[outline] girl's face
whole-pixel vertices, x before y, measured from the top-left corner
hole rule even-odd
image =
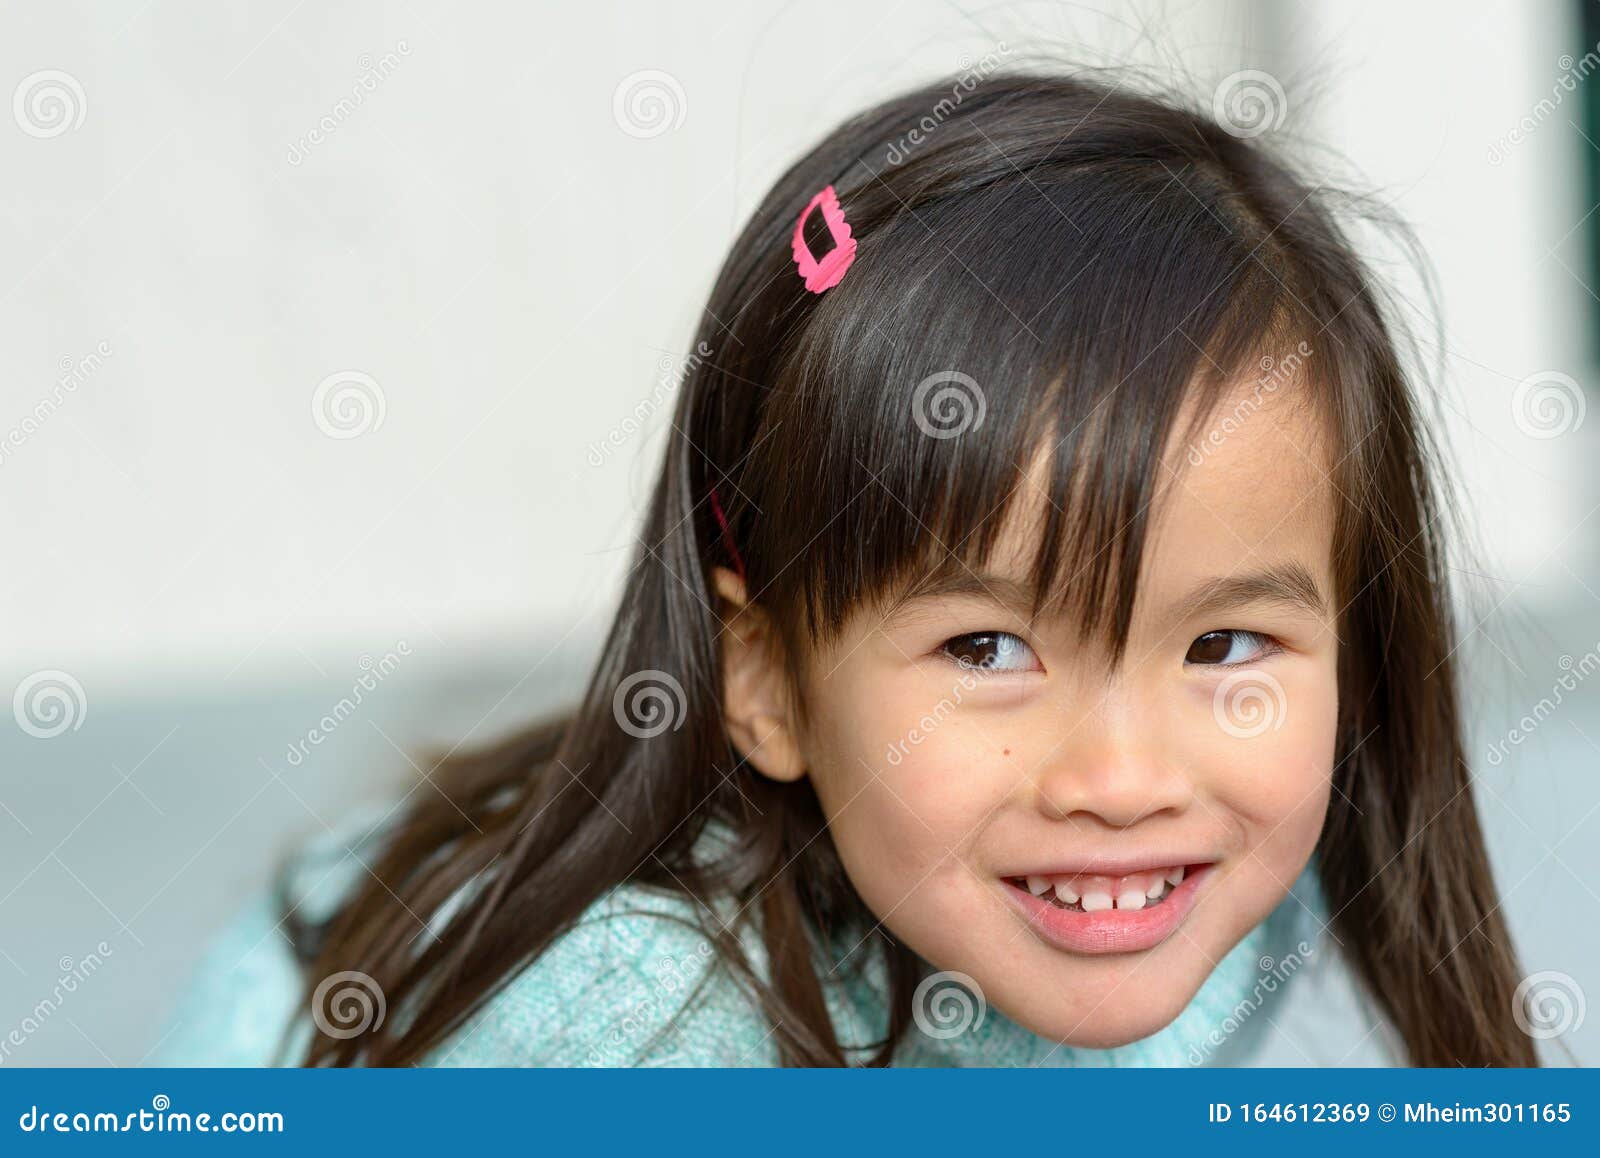
[[[1331,566],[1333,490],[1315,416],[1282,395],[1268,400],[1224,436],[1171,451],[1160,483],[1126,657],[1114,669],[1099,645],[1085,644],[1064,621],[1029,618],[1027,509],[1013,515],[991,568],[967,571],[894,609],[859,612],[837,641],[802,664],[807,721],[797,743],[851,881],[884,926],[935,967],[975,978],[988,1002],[1036,1033],[1069,1045],[1106,1048],[1150,1035],[1175,1019],[1222,957],[1282,900],[1312,854],[1326,811],[1335,749],[1337,647]]]

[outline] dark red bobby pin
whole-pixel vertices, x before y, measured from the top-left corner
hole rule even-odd
[[[709,497],[712,510],[721,531],[724,546],[742,583],[746,580],[746,572],[732,534],[730,525],[722,507],[715,484],[710,487]]]

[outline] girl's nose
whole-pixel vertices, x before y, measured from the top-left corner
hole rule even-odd
[[[1031,777],[1035,809],[1051,820],[1092,818],[1110,827],[1125,828],[1162,813],[1181,813],[1193,799],[1193,780],[1190,773],[1170,756],[1154,723],[1127,720],[1117,723],[1100,716],[1086,719],[1064,739]]]

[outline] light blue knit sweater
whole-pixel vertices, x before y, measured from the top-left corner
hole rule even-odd
[[[691,925],[701,914],[694,901],[626,885],[595,904],[575,927],[515,978],[456,1035],[432,1052],[426,1064],[442,1066],[540,1065],[763,1066],[779,1064],[770,1025],[736,982],[717,965],[708,940]],[[958,1015],[952,1023],[929,1017],[907,1032],[894,1063],[906,1066],[1173,1066],[1239,1063],[1297,978],[1276,976],[1276,967],[1324,925],[1325,904],[1310,868],[1288,898],[1224,958],[1179,1017],[1159,1033],[1122,1047],[1099,1050],[1068,1047],[1034,1034],[979,1001],[966,1013],[955,998],[941,1007]],[[263,894],[213,940],[153,1059],[171,1065],[295,1065],[312,1031],[298,973],[272,897]],[[858,1048],[882,1034],[887,1021],[884,978],[876,966],[824,988],[838,1036],[853,1061],[868,1056]],[[372,847],[325,840],[297,865],[297,889],[306,915],[325,913],[371,861]],[[326,1023],[341,1031],[375,1014],[377,997],[360,977],[331,981],[321,1008]],[[752,929],[742,938],[758,970],[767,959]],[[276,1053],[286,1027],[290,1027],[288,1055]]]

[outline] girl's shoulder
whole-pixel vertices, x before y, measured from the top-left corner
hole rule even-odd
[[[689,897],[626,884],[591,905],[582,918],[501,990],[454,1037],[429,1055],[428,1065],[665,1066],[744,1066],[777,1064],[765,1018],[722,963],[704,925],[731,921],[732,913],[703,908]],[[751,939],[744,938],[746,953],[760,952]]]
[[[299,1004],[300,973],[282,927],[275,896],[269,889],[255,896],[213,935],[169,1012],[162,1035],[148,1055],[147,1064],[173,1066],[268,1066],[274,1063],[283,1033]]]
[[[516,973],[454,1034],[428,1054],[424,1064],[443,1066],[773,1065],[778,1061],[765,1017],[720,961],[705,928],[732,925],[735,914],[681,895],[629,883],[600,898],[540,956]],[[393,1014],[375,981],[357,972],[318,980],[319,999],[306,1004],[307,981],[283,925],[284,898],[269,889],[251,900],[211,941],[168,1022],[170,1028],[151,1054],[154,1064],[264,1066],[302,1057],[315,1024],[343,1033],[367,1019]],[[374,831],[354,827],[313,840],[292,866],[288,902],[307,917],[320,918],[359,880],[376,849]],[[748,933],[739,939],[754,962],[762,960],[759,940]]]

